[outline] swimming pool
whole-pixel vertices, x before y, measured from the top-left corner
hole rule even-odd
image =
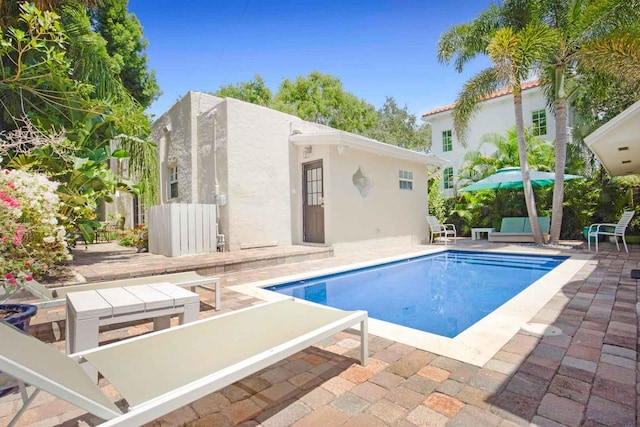
[[[565,256],[530,255],[449,250],[442,252],[324,276],[266,287],[267,290],[346,310],[367,310],[371,318],[450,338],[454,338],[482,319],[566,260]]]
[[[564,255],[563,250],[520,246],[502,246],[499,250],[485,249],[463,250],[441,247],[428,247],[422,250],[399,250],[397,255],[375,258],[375,251],[370,251],[358,261],[345,264],[345,258],[337,257],[331,266],[326,266],[320,270],[314,261],[286,268],[292,275],[229,286],[228,289],[264,301],[273,301],[292,297],[278,292],[267,290],[285,284],[308,283],[320,277],[332,277],[341,273],[357,271],[397,263],[406,263],[418,258],[448,252],[492,255],[497,258],[514,255],[534,256],[541,255],[553,257],[567,255],[564,261],[477,322],[452,338],[377,319],[370,312],[369,323],[370,334],[477,366],[483,366],[528,322],[549,323],[549,312],[544,309],[546,304],[554,299],[554,307],[565,303],[568,299],[562,292],[564,286],[575,280],[581,280],[579,273],[582,268],[588,267],[592,254],[572,251]],[[378,301],[389,299],[388,289],[382,289],[377,297]],[[331,258],[322,261],[325,266]],[[503,278],[499,278],[500,282],[504,282]]]

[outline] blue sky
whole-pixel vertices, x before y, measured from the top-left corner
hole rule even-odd
[[[490,4],[491,0],[447,0],[435,1],[403,0],[335,1],[205,0],[129,0],[129,10],[136,14],[144,29],[145,38],[149,41],[147,52],[151,68],[155,70],[163,94],[148,110],[158,117],[189,90],[214,91],[223,85],[249,80],[258,72],[275,93],[283,78],[294,79],[315,70],[338,77],[346,90],[379,108],[387,96],[392,96],[400,106],[407,105],[410,112],[419,116],[424,111],[452,102],[465,81],[488,63],[485,59],[473,61],[462,74],[436,60],[438,37],[453,25],[468,22]]]

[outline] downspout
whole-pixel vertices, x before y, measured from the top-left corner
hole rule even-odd
[[[224,234],[220,233],[219,229],[220,215],[220,205],[225,203],[225,197],[220,194],[220,189],[218,177],[217,162],[217,143],[216,139],[217,125],[217,110],[215,107],[210,113],[213,117],[213,156],[214,178],[214,197],[216,208],[216,247],[217,251],[224,252],[226,243]]]

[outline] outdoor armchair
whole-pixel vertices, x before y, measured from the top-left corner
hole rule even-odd
[[[450,236],[454,238],[454,243],[455,245],[456,232],[456,228],[454,224],[441,224],[435,216],[427,216],[427,218],[430,230],[430,243],[433,243],[436,237],[445,237],[445,246],[447,242],[447,237]]]
[[[598,251],[598,241],[600,236],[614,236],[617,249],[620,250],[618,242],[618,237],[621,237],[626,252],[628,253],[628,250],[625,238],[625,233],[626,229],[634,215],[636,211],[625,211],[617,224],[609,223],[598,223],[590,225],[587,237],[589,251],[590,248],[592,237],[595,242],[596,252]]]

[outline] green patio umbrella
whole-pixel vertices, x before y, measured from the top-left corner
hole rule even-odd
[[[511,167],[501,169],[489,176],[459,190],[461,192],[466,192],[493,189],[504,189],[523,188],[522,176],[520,167]],[[541,187],[553,184],[555,179],[555,173],[530,170],[530,176],[532,187]],[[580,178],[583,176],[564,174],[564,181]]]

